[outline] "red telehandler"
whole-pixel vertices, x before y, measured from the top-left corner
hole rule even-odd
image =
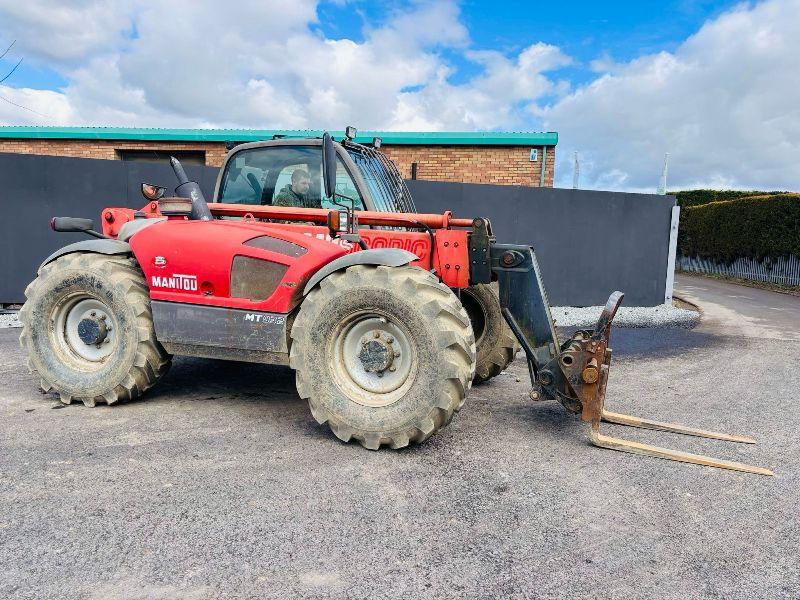
[[[599,433],[601,421],[745,443],[755,440],[640,419],[603,409],[611,356],[609,341],[611,322],[624,295],[612,293],[594,329],[579,330],[561,344],[558,340],[535,254],[530,246],[497,243],[487,219],[409,212],[396,168],[376,149],[358,150],[374,162],[353,172],[353,140],[337,143],[327,134],[308,147],[319,154],[316,172],[309,154],[290,157],[291,176],[268,154],[237,162],[255,149],[252,144],[232,149],[220,175],[214,202],[209,203],[176,159],[172,161],[179,184],[173,197],[164,197],[164,188],[142,185],[148,204],[140,211],[112,207],[102,212],[103,232],[94,231],[92,220],[66,217],[51,220],[55,231],[82,231],[96,238],[66,246],[46,258],[26,292],[20,341],[44,391],[57,393],[64,404],[77,400],[88,406],[138,398],[168,371],[172,354],[288,365],[295,370],[298,394],[308,401],[313,417],[344,441],[357,440],[368,449],[399,448],[424,440],[446,424],[463,405],[477,369],[476,315],[467,314],[464,290],[497,282],[497,311],[524,351],[530,374],[532,400],[554,399],[591,425],[591,442],[598,446],[657,457],[767,475],[767,469],[612,438]],[[376,197],[348,183],[365,183],[375,191],[382,187],[393,204],[380,211]],[[319,183],[319,201],[299,191]],[[302,199],[303,206],[277,205],[293,194]],[[477,319],[494,316],[485,310]]]

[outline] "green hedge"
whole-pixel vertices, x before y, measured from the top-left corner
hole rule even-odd
[[[679,234],[679,252],[685,256],[693,256],[728,263],[740,257],[760,259],[767,257],[774,258],[790,254],[800,256],[800,194],[781,194],[770,196],[745,197],[733,200],[682,207]]]
[[[755,191],[721,190],[699,189],[697,190],[690,190],[673,192],[669,192],[670,195],[674,195],[677,200],[677,204],[682,207],[695,206],[713,202],[733,200],[745,197],[785,194],[789,192],[775,191],[769,192]]]

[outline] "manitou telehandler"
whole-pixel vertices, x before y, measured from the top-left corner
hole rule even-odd
[[[147,204],[140,211],[112,207],[102,211],[102,234],[89,219],[53,218],[50,224],[55,231],[82,231],[96,238],[66,246],[46,258],[26,292],[20,341],[45,392],[54,392],[67,404],[79,399],[86,407],[138,398],[168,371],[172,354],[288,365],[295,370],[298,394],[308,401],[313,417],[343,441],[356,440],[369,449],[400,448],[424,440],[446,424],[462,406],[482,361],[475,337],[483,335],[484,357],[492,355],[478,381],[498,374],[512,359],[516,342],[502,332],[510,330],[526,355],[534,400],[554,399],[591,424],[591,441],[598,446],[657,457],[767,475],[767,469],[612,438],[599,433],[600,421],[746,443],[755,440],[611,413],[603,408],[612,350],[608,347],[611,322],[624,295],[614,291],[593,330],[580,330],[559,344],[533,248],[496,242],[488,219],[417,213],[395,166],[379,150],[356,144],[350,135],[337,144],[327,133],[317,140],[276,140],[234,147],[225,160],[211,204],[175,159],[171,160],[179,183],[173,197],[164,197],[164,188],[143,184]]]

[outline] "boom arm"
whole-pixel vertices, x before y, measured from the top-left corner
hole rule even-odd
[[[643,419],[604,410],[606,388],[612,353],[609,344],[611,323],[623,298],[621,291],[612,293],[593,330],[579,330],[568,340],[559,344],[537,261],[533,249],[527,246],[493,244],[488,244],[492,270],[498,281],[502,313],[526,354],[532,385],[531,398],[535,400],[556,399],[572,413],[580,413],[582,420],[591,424],[590,440],[597,446],[638,454],[764,475],[773,475],[770,470],[745,464],[677,451],[607,436],[600,433],[600,421],[741,443],[756,443],[752,438],[725,434]],[[471,247],[480,248],[479,235],[470,242]]]
[[[555,399],[562,403],[569,411],[585,415],[585,420],[592,421],[592,410],[600,390],[600,365],[610,363],[610,351],[606,353],[610,331],[610,324],[623,297],[621,292],[612,293],[595,330],[580,331],[561,347],[559,343],[536,257],[529,246],[493,244],[492,249],[492,269],[498,280],[501,307],[505,318],[525,351],[530,368],[533,399]]]

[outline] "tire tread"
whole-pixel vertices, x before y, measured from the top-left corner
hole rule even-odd
[[[291,331],[290,367],[296,371],[296,385],[299,395],[308,401],[314,419],[320,424],[327,424],[336,437],[345,442],[355,439],[364,447],[376,450],[385,445],[397,449],[425,441],[439,429],[449,423],[455,413],[462,407],[474,376],[476,349],[470,319],[456,296],[430,272],[416,267],[394,267],[357,265],[326,277],[306,298]],[[446,380],[445,390],[435,402],[428,414],[400,429],[387,432],[356,432],[327,411],[313,394],[311,385],[306,381],[303,342],[312,326],[312,317],[336,295],[356,285],[377,285],[399,289],[415,298],[415,303],[431,321],[431,330],[436,332],[437,343],[443,354],[442,373]]]
[[[53,391],[59,394],[62,403],[68,404],[77,399],[91,407],[99,403],[110,405],[139,398],[167,372],[171,364],[171,357],[157,341],[153,332],[152,316],[148,289],[143,275],[132,259],[91,253],[70,253],[40,268],[37,278],[25,289],[26,302],[19,313],[23,326],[19,341],[23,349],[29,350],[28,338],[31,327],[29,301],[35,297],[42,281],[56,273],[66,269],[94,270],[103,274],[111,285],[118,286],[123,290],[128,304],[133,307],[138,323],[138,346],[133,364],[123,380],[112,388],[98,395],[87,397],[74,396],[60,390],[55,382],[50,382],[34,368],[32,361],[28,362],[29,371],[41,379],[41,387],[45,392]]]

